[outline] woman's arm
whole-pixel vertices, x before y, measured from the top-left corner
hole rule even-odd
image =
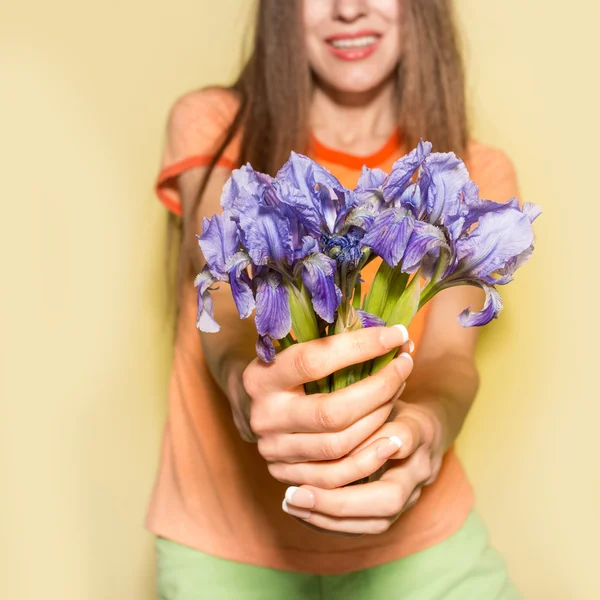
[[[218,289],[212,293],[215,310],[215,318],[222,328],[218,334],[204,333],[200,332],[200,338],[208,368],[221,389],[230,401],[234,421],[243,439],[252,442],[256,439],[249,426],[249,399],[242,384],[242,372],[255,356],[256,330],[252,319],[240,319],[228,285],[224,283],[215,285]],[[222,211],[220,204],[221,191],[231,172],[226,168],[217,166],[212,172],[196,214],[193,214],[193,203],[207,171],[206,167],[195,167],[185,171],[178,176],[178,186],[182,205],[184,226],[183,241],[191,257],[195,273],[200,273],[204,263],[196,235],[202,233],[202,219]]]
[[[462,286],[442,291],[432,300],[422,340],[418,350],[416,362],[412,375],[402,396],[402,402],[412,404],[427,410],[431,410],[441,423],[440,432],[439,448],[442,454],[453,444],[460,431],[475,398],[479,383],[479,379],[474,360],[474,354],[479,328],[465,328],[460,325],[457,318],[461,311],[472,304],[474,310],[480,309],[485,299],[484,292],[479,288],[468,286]]]

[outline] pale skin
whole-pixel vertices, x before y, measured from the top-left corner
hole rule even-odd
[[[298,344],[280,352],[269,366],[254,358],[256,333],[252,319],[241,321],[226,285],[213,293],[216,320],[222,325],[219,334],[200,334],[209,368],[231,403],[233,419],[243,439],[256,443],[273,477],[289,485],[282,509],[313,529],[344,535],[382,534],[403,513],[418,501],[423,487],[435,482],[445,453],[456,439],[475,397],[478,385],[478,374],[473,360],[478,328],[462,328],[456,317],[466,307],[481,308],[484,296],[480,289],[464,286],[443,291],[432,300],[426,326],[414,363],[407,351],[411,346],[401,328],[377,327]],[[374,152],[386,141],[397,121],[393,72],[401,55],[401,3],[396,0],[304,0],[304,21],[309,61],[317,78],[312,100],[311,129],[327,145],[359,156]],[[202,265],[194,234],[200,231],[202,219],[220,211],[220,191],[231,172],[219,166],[214,170],[196,216],[191,215],[191,206],[205,171],[199,167],[184,172],[178,177],[188,239],[197,273]],[[327,394],[306,395],[302,386],[348,365],[360,363],[399,347],[403,353],[377,374],[347,388]],[[328,36],[367,30],[377,31],[381,37],[377,51],[364,60],[344,61],[332,56],[325,41]],[[371,474],[369,483],[343,487]]]

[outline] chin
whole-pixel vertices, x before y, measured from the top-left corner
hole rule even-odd
[[[368,92],[376,88],[388,80],[396,70],[394,68],[383,71],[379,70],[378,71],[362,69],[337,69],[333,72],[321,71],[316,73],[320,80],[327,86],[340,92],[358,94]]]
[[[376,88],[389,78],[390,73],[387,73],[377,77],[366,77],[362,76],[356,77],[346,77],[322,78],[326,85],[340,92],[352,94],[357,94],[366,93]]]

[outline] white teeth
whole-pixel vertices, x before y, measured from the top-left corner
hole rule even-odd
[[[373,44],[379,39],[375,36],[363,36],[365,37],[353,38],[347,38],[343,39],[333,40],[330,43],[333,47],[341,49],[352,48],[359,48],[368,46]]]

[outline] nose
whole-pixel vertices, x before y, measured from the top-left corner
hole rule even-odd
[[[353,22],[361,17],[366,16],[368,10],[367,8],[368,0],[335,0],[335,5],[334,9],[336,18],[345,22]]]

